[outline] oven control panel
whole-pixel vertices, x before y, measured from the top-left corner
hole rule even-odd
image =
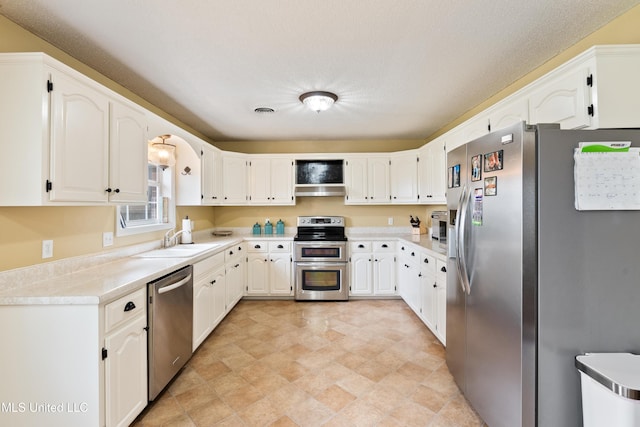
[[[323,227],[332,226],[337,226],[344,227],[344,217],[338,216],[302,216],[298,217],[297,224],[299,226],[319,226]]]

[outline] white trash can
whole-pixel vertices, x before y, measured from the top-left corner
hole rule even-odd
[[[583,419],[584,427],[640,427],[640,356],[629,353],[588,353],[584,355],[576,356],[575,365],[580,372],[582,395]]]

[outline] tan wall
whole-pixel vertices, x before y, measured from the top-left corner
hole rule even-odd
[[[332,141],[223,141],[217,141],[213,144],[223,150],[254,154],[267,153],[329,153],[384,152],[399,151],[418,148],[424,144],[425,140],[346,140],[344,141],[334,140]]]
[[[0,271],[44,262],[41,258],[41,240],[54,239],[54,256],[52,260],[102,251],[102,232],[115,230],[115,207],[30,207],[26,208],[0,208]],[[296,207],[220,207],[216,208],[206,207],[178,208],[178,219],[188,215],[196,221],[196,230],[212,226],[227,227],[248,227],[257,221],[263,222],[267,216],[274,220],[281,218],[289,225],[293,224],[297,215],[322,213],[344,215],[349,226],[386,226],[388,216],[394,216],[395,225],[405,225],[410,213],[427,219],[432,208],[422,206],[356,207],[343,205],[340,198],[309,198],[300,199]],[[451,128],[529,83],[594,44],[640,43],[640,5],[631,10],[534,71],[434,134],[431,139]],[[42,51],[69,65],[104,85],[201,137],[205,138],[135,95],[56,48],[6,19],[0,15],[0,52]],[[323,152],[334,152],[392,151],[418,147],[417,141],[351,141],[313,142],[311,149]],[[273,152],[301,152],[300,143],[286,141],[275,141],[264,146]],[[119,247],[160,238],[162,233],[156,233],[152,235],[115,238],[114,247]],[[261,143],[246,142],[246,152],[264,152]],[[224,149],[227,143],[220,143]]]

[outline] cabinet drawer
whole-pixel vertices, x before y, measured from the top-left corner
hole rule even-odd
[[[269,249],[269,243],[265,241],[248,241],[247,244],[247,251],[250,252],[267,252]]]
[[[291,252],[291,242],[287,241],[279,241],[275,242],[269,242],[269,252],[272,253],[287,253]]]
[[[352,253],[354,253],[371,252],[372,248],[372,243],[370,242],[352,242],[354,243],[350,243],[351,254]]]
[[[395,246],[395,242],[379,241],[375,242],[373,242],[373,251],[377,253],[386,252],[395,252],[396,247]]]
[[[194,280],[198,280],[199,276],[206,275],[210,271],[216,268],[224,263],[225,254],[221,252],[210,257],[198,262],[193,266]]]
[[[225,263],[235,259],[243,255],[245,251],[242,244],[238,244],[226,249],[225,254]]]
[[[128,320],[133,318],[139,314],[146,312],[146,287],[139,290],[110,303],[105,306],[105,333],[107,333]]]

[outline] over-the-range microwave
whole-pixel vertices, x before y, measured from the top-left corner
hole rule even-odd
[[[298,159],[295,163],[296,188],[295,192],[296,196],[345,196],[344,177],[344,160],[340,159]]]

